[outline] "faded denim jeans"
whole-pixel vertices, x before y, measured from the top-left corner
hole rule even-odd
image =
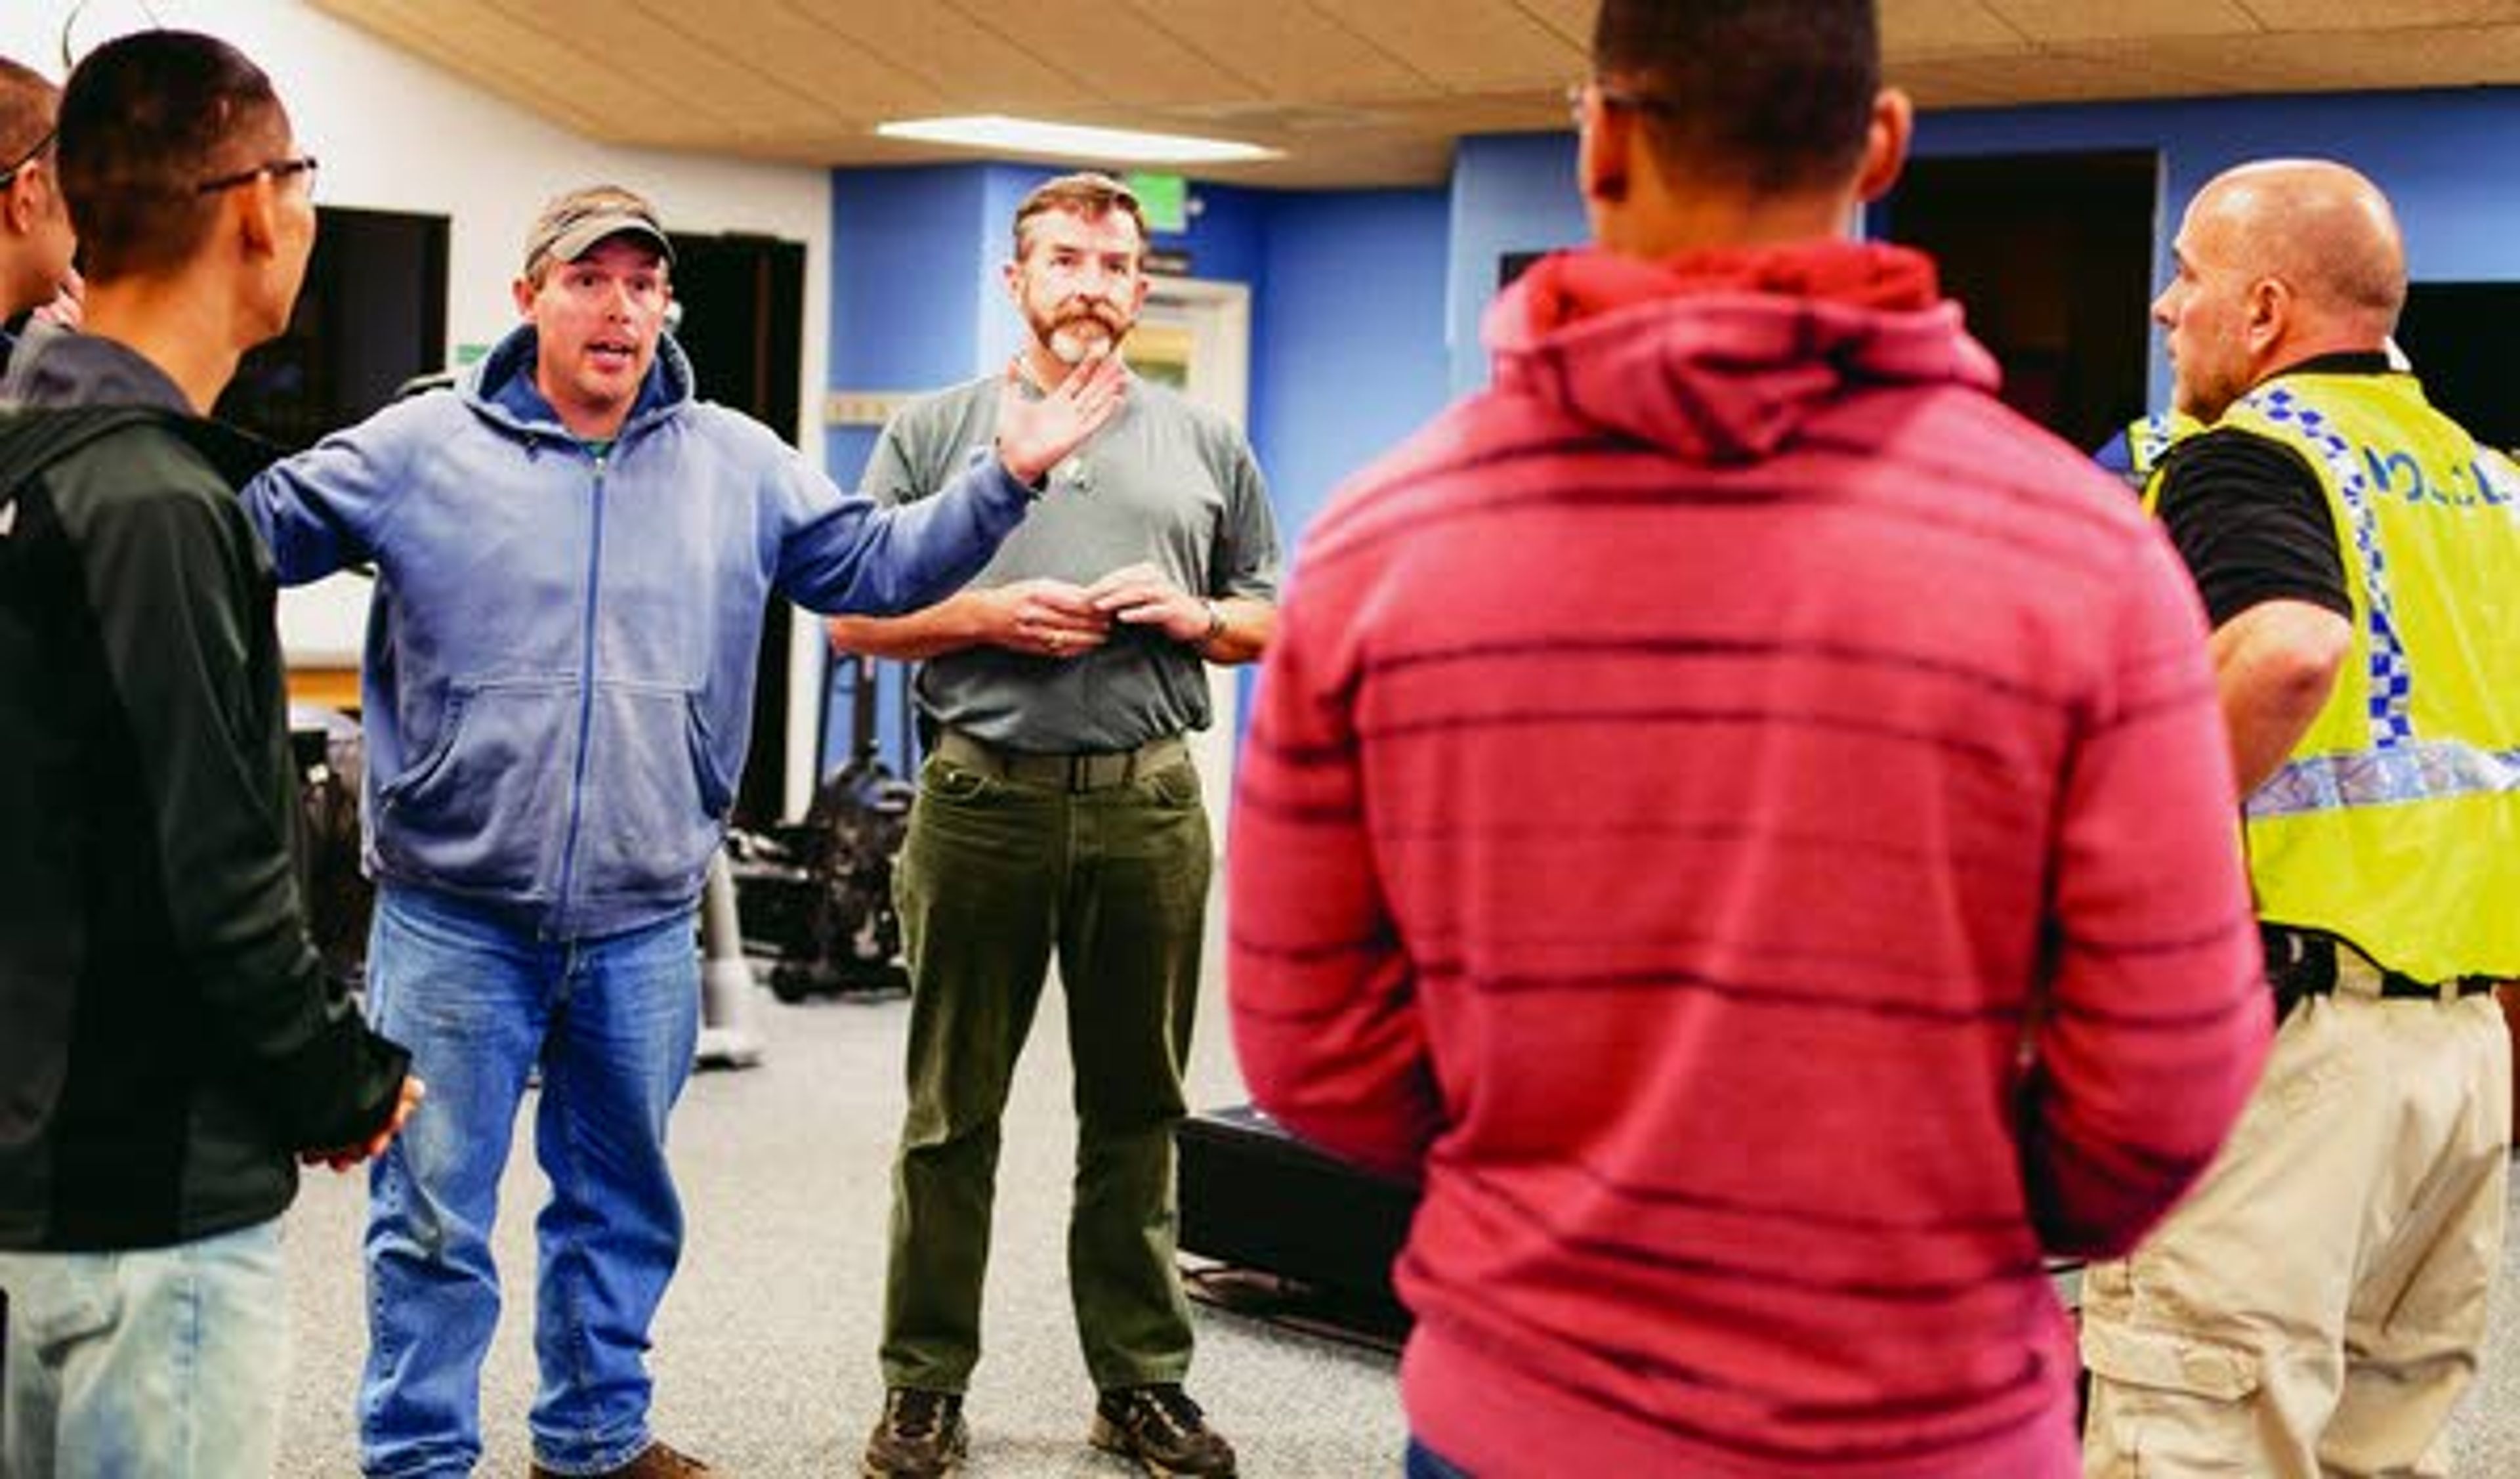
[[[289,1303],[277,1219],[164,1248],[94,1253],[0,1253],[0,1284],[8,1293],[5,1413],[0,1415],[0,1471],[14,1479],[265,1479],[276,1462],[281,1403],[288,1385]]]
[[[381,892],[369,958],[370,1013],[379,1031],[405,1044],[429,1094],[372,1172],[367,1252],[370,1348],[359,1398],[361,1463],[368,1475],[470,1475],[480,1456],[479,1372],[500,1314],[499,1282],[490,1244],[498,1188],[530,1072],[542,1074],[534,1120],[535,1152],[553,1189],[536,1222],[538,1274],[534,1333],[540,1384],[528,1417],[536,1459],[560,1474],[595,1473],[625,1463],[648,1445],[651,1381],[645,1363],[651,1325],[679,1258],[684,1225],[665,1151],[667,1118],[690,1073],[698,1026],[699,970],[693,914],[600,939],[550,940],[447,897],[390,886]]]

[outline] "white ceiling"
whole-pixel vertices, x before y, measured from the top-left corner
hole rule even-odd
[[[1200,169],[1201,176],[1262,185],[1361,186],[1441,182],[1459,135],[1564,127],[1564,85],[1582,75],[1595,0],[313,0],[314,5],[580,133],[607,142],[827,165],[971,158],[951,150],[878,139],[870,130],[885,118],[995,112],[1082,123],[1231,136],[1285,151],[1279,161]],[[1925,107],[2520,83],[2520,0],[1882,0],[1886,72]]]

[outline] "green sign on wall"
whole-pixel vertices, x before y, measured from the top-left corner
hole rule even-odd
[[[1189,225],[1188,183],[1185,177],[1177,174],[1131,171],[1124,181],[1140,203],[1150,231],[1176,234],[1186,231]]]

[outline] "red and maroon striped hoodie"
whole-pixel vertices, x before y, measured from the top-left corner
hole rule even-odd
[[[1341,492],[1308,536],[1263,676],[1232,830],[1231,992],[1241,1062],[1258,1102],[1304,1137],[1425,1186],[1397,1280],[1417,1316],[1403,1389],[1416,1433],[1474,1474],[2021,1476],[2075,1473],[2072,1343],[2041,1257],[2124,1251],[2168,1208],[2218,1147],[2260,1069],[2271,1018],[2237,849],[2234,795],[2195,595],[2170,549],[2114,482],[1995,399],[1996,371],[1918,254],[1881,246],[1815,244],[1649,265],[1591,251],[1545,259],[1490,314],[1495,389],[1464,400]]]

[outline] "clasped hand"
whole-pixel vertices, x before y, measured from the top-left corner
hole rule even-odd
[[[1114,571],[1086,585],[1046,578],[1027,578],[995,588],[989,595],[994,611],[992,640],[1005,649],[1039,656],[1071,659],[1107,643],[1114,622],[1155,628],[1177,641],[1191,642],[1204,635],[1210,624],[1204,603],[1185,592],[1152,564],[1139,563]]]

